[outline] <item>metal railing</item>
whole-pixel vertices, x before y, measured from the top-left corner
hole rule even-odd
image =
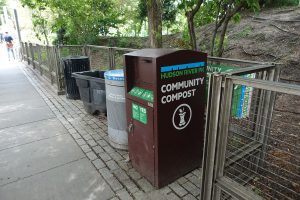
[[[52,46],[46,46],[25,42],[21,42],[21,48],[22,60],[26,61],[30,65],[36,70],[38,71],[40,75],[46,78],[52,85],[56,86],[58,94],[64,94],[64,80],[62,59],[67,56],[72,55],[81,55],[88,56],[90,60],[90,65],[92,70],[106,70],[110,69],[123,68],[123,55],[126,53],[137,50],[138,49],[124,48],[113,47],[90,45],[74,45]],[[266,63],[260,62],[250,61],[244,60],[223,58],[213,57],[208,57],[209,65],[213,66],[215,65],[219,66],[221,65],[225,66],[229,65],[230,67],[237,68],[242,68],[249,67],[255,65],[262,65]]]
[[[266,64],[242,69],[229,73],[213,74],[210,78],[210,82],[206,128],[205,151],[203,160],[202,199],[271,199],[300,199],[300,149],[299,145],[300,139],[300,86],[278,82],[279,76],[279,66]]]
[[[102,46],[88,45],[74,45],[52,46],[46,46],[25,42],[21,42],[21,48],[22,60],[26,61],[30,65],[36,70],[52,84],[50,85],[55,85],[59,94],[64,94],[64,82],[63,67],[62,58],[69,56],[83,55],[89,57],[91,69],[96,70],[106,70],[111,69],[122,68],[123,64],[123,54],[135,50],[135,49]]]

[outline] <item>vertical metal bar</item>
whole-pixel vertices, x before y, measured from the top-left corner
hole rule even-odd
[[[202,200],[206,200],[211,198],[214,180],[214,165],[215,157],[216,143],[218,128],[219,114],[222,84],[222,77],[218,75],[210,75],[209,80],[209,89],[207,109],[207,113],[205,129],[205,138],[203,160],[202,178],[201,197]]]
[[[269,132],[270,126],[272,120],[271,118],[273,113],[273,109],[275,101],[275,92],[270,91],[266,91],[265,94],[265,98],[263,114],[263,118],[261,126],[260,131],[259,131],[262,136],[260,140],[260,141],[262,144],[260,156],[260,159],[258,163],[258,166],[261,167],[263,166],[266,152],[267,151],[267,147],[268,139],[270,131]],[[270,81],[274,81],[275,73],[275,69],[273,69],[268,71],[268,80]]]
[[[261,124],[262,118],[264,116],[262,116],[264,101],[265,95],[265,91],[260,89],[259,94],[259,102],[256,115],[255,127],[254,131],[257,137],[256,139],[259,141],[260,139],[260,132],[259,132]],[[264,80],[266,79],[267,75],[266,71],[263,71],[261,75],[261,79]]]
[[[261,136],[260,133],[260,128],[263,115],[263,108],[265,95],[265,91],[264,91],[260,89],[259,91],[256,91],[257,96],[255,102],[255,108],[253,114],[253,118],[251,119],[254,123],[253,132],[254,132],[253,137],[254,140],[259,141],[260,141]],[[253,166],[253,171],[257,171],[258,170],[259,156],[255,156],[255,158],[253,158],[253,163],[256,163],[251,166],[252,168]],[[259,72],[257,79],[261,80],[265,80],[267,75],[266,71],[262,71],[264,72]],[[258,153],[259,155],[259,152]]]
[[[217,142],[216,157],[214,169],[215,171],[215,180],[222,177],[224,172],[225,158],[226,149],[228,136],[231,111],[232,102],[233,88],[233,83],[231,79],[229,78],[225,78],[224,91],[222,95],[221,103],[220,118],[219,129],[218,133]],[[213,199],[220,199],[221,192],[219,188],[215,185],[213,189]]]

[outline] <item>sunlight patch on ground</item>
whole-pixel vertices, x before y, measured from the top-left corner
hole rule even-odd
[[[94,200],[98,197],[96,195],[94,195],[100,192],[104,191],[105,187],[105,183],[100,184],[97,188],[94,189],[94,190],[89,196],[86,200]]]
[[[15,111],[25,106],[26,105],[22,103],[18,105],[11,105],[1,106],[0,109],[0,113],[10,112]]]

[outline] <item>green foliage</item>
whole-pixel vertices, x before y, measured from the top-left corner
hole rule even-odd
[[[164,0],[163,3],[162,7],[163,7],[162,19],[164,26],[168,29],[170,29],[172,25],[175,21],[177,12],[178,12],[177,7],[174,1],[175,0]],[[137,8],[137,12],[136,19],[140,21],[141,23],[146,20],[147,16],[147,3],[146,5],[147,0],[139,0]]]
[[[253,27],[249,26],[245,26],[241,32],[239,33],[238,34],[239,37],[244,38],[250,35],[250,34],[253,30]]]
[[[176,18],[177,9],[176,5],[175,5],[173,0],[164,0],[163,3],[163,15],[162,17],[163,23],[168,29],[171,28],[172,24],[175,22]]]
[[[197,1],[200,1],[198,0],[180,0],[178,6],[178,8],[185,11],[185,12],[188,11],[192,10],[192,8],[196,5]]]
[[[0,0],[0,14],[3,14],[3,8],[6,4],[6,0]]]
[[[137,13],[138,13],[136,17],[137,17],[137,19],[141,20],[145,20],[147,17],[147,7],[146,0],[139,0],[138,5]]]
[[[179,47],[189,49],[191,48],[190,42],[190,38],[189,34],[188,29],[186,26],[182,33],[182,39],[181,43]]]
[[[221,42],[223,41],[220,40],[220,36],[218,35],[217,34],[215,41],[214,50],[213,48],[214,54],[215,56],[219,50],[218,47],[220,43]],[[228,48],[229,44],[228,38],[227,35],[224,37],[223,46],[224,49]]]
[[[142,38],[130,37],[112,37],[108,38],[108,43],[107,41],[106,45],[114,47],[132,48],[136,48],[136,49],[140,48],[144,48],[144,42]]]
[[[198,11],[195,17],[195,23],[197,27],[201,26],[214,22],[215,18],[216,8],[216,4],[212,1],[205,1],[203,4],[202,8]]]
[[[241,17],[240,13],[236,13],[232,18],[232,19],[235,23],[239,23],[241,19]]]
[[[99,35],[107,35],[111,28],[118,28],[118,26],[122,21],[121,16],[117,9],[118,8],[113,0],[64,0],[63,2],[59,0],[21,0],[22,4],[27,6],[36,12],[40,12],[41,14],[37,16],[33,16],[36,22],[33,24],[37,27],[47,22],[46,26],[54,33],[59,32],[63,29],[66,30],[59,36],[63,39],[64,43],[73,44],[79,44],[94,43],[97,39]],[[46,13],[51,13],[51,17],[45,17]],[[40,32],[39,27],[36,31]],[[56,41],[61,41],[57,39]]]

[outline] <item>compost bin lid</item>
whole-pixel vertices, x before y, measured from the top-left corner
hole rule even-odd
[[[120,81],[124,81],[124,73],[123,69],[119,69],[115,70],[110,70],[104,73],[104,75],[105,79],[109,80]]]

